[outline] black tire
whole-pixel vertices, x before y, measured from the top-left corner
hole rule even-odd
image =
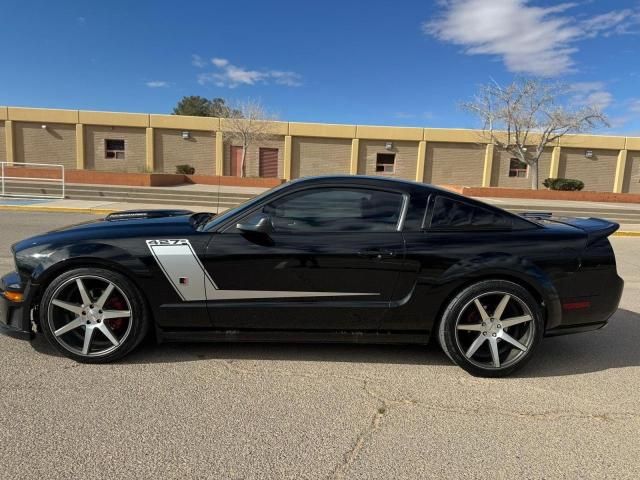
[[[464,289],[451,300],[443,314],[438,330],[438,338],[441,348],[452,361],[472,375],[486,377],[504,377],[521,368],[529,361],[541,340],[544,329],[544,318],[539,304],[528,290],[513,282],[501,280],[485,280],[472,285]],[[499,306],[503,300],[506,305],[497,317]],[[525,320],[529,315],[532,320]],[[484,317],[482,311],[489,317]]]
[[[115,361],[130,353],[144,338],[149,328],[150,318],[146,304],[137,287],[125,275],[103,268],[77,268],[63,273],[52,281],[45,290],[39,308],[41,329],[49,342],[64,355],[81,363],[107,363]],[[103,299],[103,294],[108,289],[109,284],[113,285]],[[85,305],[85,299],[91,300],[91,305]],[[87,296],[83,297],[79,284]],[[88,342],[88,350],[83,351]]]

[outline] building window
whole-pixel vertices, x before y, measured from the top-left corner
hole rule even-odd
[[[526,178],[528,175],[528,165],[520,160],[516,158],[511,158],[509,166],[509,177]]]
[[[119,139],[105,139],[105,159],[125,159],[125,140]]]
[[[395,154],[383,153],[378,153],[376,159],[376,172],[385,173],[393,173],[395,164]]]

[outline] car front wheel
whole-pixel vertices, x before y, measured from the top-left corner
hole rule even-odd
[[[127,354],[140,343],[147,331],[148,323],[146,308],[137,288],[124,275],[105,269],[81,268],[68,271],[58,277],[47,287],[40,305],[40,325],[47,339],[63,354],[78,361],[90,363],[104,363],[116,360]]]
[[[443,315],[438,331],[439,343],[447,355],[458,365],[473,375],[491,377],[506,376],[521,368],[531,357],[542,337],[544,325],[540,306],[526,289],[515,283],[502,280],[488,280],[479,282],[464,289],[449,303]]]

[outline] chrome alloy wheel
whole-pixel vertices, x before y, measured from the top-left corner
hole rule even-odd
[[[69,278],[56,289],[49,302],[47,319],[50,329],[58,343],[67,350],[78,355],[89,357],[97,357],[109,354],[115,350],[124,342],[131,332],[132,322],[131,306],[128,298],[120,288],[109,280],[99,276],[83,275]]]
[[[532,313],[524,301],[515,295],[505,292],[495,291],[480,294],[467,303],[462,309],[456,320],[455,339],[460,349],[471,363],[481,368],[496,369],[505,368],[516,363],[523,358],[534,343],[536,326]]]

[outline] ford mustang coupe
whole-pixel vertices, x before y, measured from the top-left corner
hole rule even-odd
[[[24,339],[41,332],[62,354],[81,362],[110,362],[129,354],[149,332],[159,341],[257,341],[411,343],[425,344],[434,337],[451,360],[474,375],[504,376],[523,366],[531,358],[542,337],[600,329],[617,309],[624,283],[617,274],[614,253],[607,238],[619,225],[594,218],[557,218],[544,212],[519,215],[428,185],[376,177],[334,176],[310,178],[287,183],[221,215],[175,210],[129,211],[29,238],[11,246],[17,270],[2,277],[0,285],[0,331]]]

